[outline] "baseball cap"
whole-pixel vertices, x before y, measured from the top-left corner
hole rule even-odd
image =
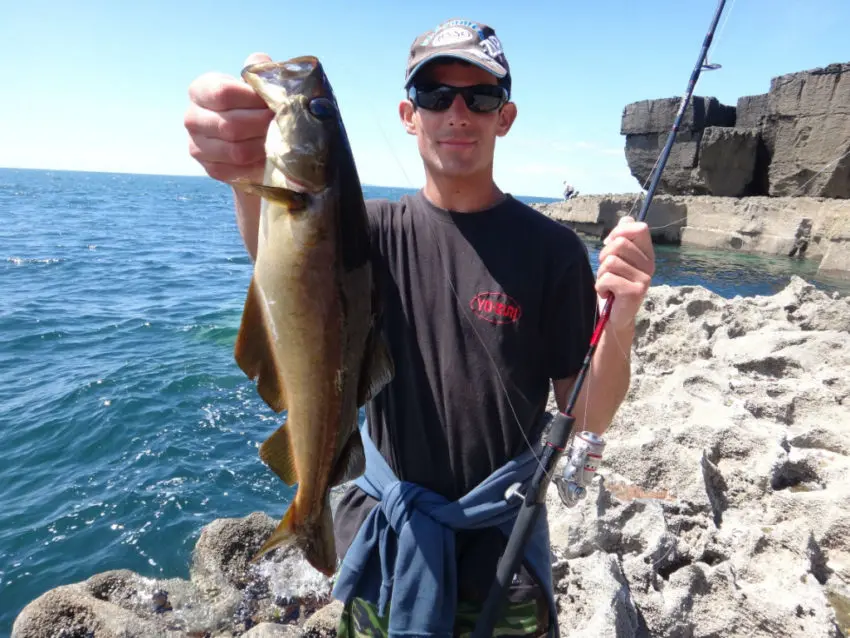
[[[409,88],[417,72],[425,65],[434,59],[448,57],[467,61],[495,75],[510,92],[511,80],[509,66],[500,42],[493,28],[482,23],[463,19],[452,19],[441,24],[434,29],[419,35],[411,46],[406,67],[405,88]]]

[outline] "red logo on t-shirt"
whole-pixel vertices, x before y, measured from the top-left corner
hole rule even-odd
[[[520,305],[512,298],[504,293],[496,292],[481,292],[471,299],[470,304],[471,310],[480,318],[495,324],[504,324],[516,322],[520,317],[522,313]]]

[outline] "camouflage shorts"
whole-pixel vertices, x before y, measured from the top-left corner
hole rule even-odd
[[[379,617],[376,606],[362,599],[354,598],[343,610],[337,632],[338,638],[383,638],[388,637],[389,609],[383,618]],[[515,638],[534,638],[547,635],[548,623],[546,611],[539,617],[537,601],[518,603],[508,603],[494,630],[493,636],[501,636]],[[455,638],[470,638],[478,616],[479,608],[460,602],[457,609],[454,634]]]

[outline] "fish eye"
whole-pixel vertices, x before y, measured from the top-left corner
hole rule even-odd
[[[335,115],[335,111],[332,101],[325,97],[318,97],[313,99],[309,103],[309,109],[311,114],[321,120],[326,120],[331,118]]]

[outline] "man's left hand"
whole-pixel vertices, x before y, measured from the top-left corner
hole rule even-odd
[[[608,323],[615,329],[633,326],[637,315],[655,272],[655,256],[648,225],[643,222],[636,222],[631,216],[624,216],[603,242],[604,247],[599,256],[599,267],[597,273],[596,289],[600,299],[600,311],[610,293],[615,297]]]

